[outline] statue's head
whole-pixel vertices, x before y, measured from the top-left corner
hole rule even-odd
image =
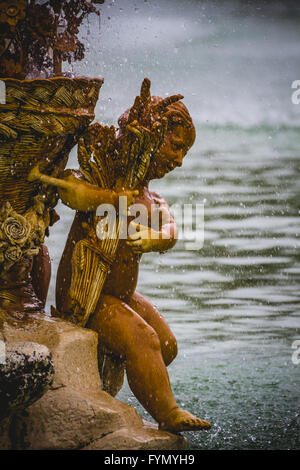
[[[182,165],[183,159],[193,144],[196,136],[195,129],[193,122],[186,106],[180,101],[176,101],[165,108],[161,116],[167,118],[168,122],[167,130],[162,145],[152,161],[148,176],[149,179],[153,179],[162,178],[165,174]],[[157,104],[164,101],[159,97],[152,97],[153,104]]]
[[[162,144],[152,160],[146,178],[148,180],[161,178],[166,174],[175,168],[182,165],[183,159],[194,142],[196,136],[195,129],[193,122],[186,106],[180,100],[184,97],[181,95],[174,95],[166,98],[162,98],[158,96],[151,96],[150,91],[150,80],[146,79],[142,83],[141,94],[137,97],[133,106],[122,114],[118,121],[120,131],[119,136],[121,137],[125,135],[126,126],[135,120],[140,125],[149,129],[153,129],[153,124],[161,123],[167,120],[167,129]]]

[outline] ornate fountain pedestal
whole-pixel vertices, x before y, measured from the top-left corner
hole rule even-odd
[[[181,436],[157,430],[157,426],[144,422],[133,407],[126,405],[102,391],[98,369],[97,352],[98,337],[95,332],[58,319],[53,319],[41,314],[35,314],[25,321],[8,318],[5,312],[0,312],[0,322],[7,345],[18,342],[33,342],[42,344],[51,351],[55,373],[53,383],[43,396],[24,410],[19,408],[13,409],[2,427],[0,422],[0,449],[23,449],[34,450],[45,449],[49,450],[82,449],[108,450],[113,449],[182,450],[186,449],[186,439]]]

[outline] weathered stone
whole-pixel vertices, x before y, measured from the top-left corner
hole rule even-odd
[[[0,419],[10,415],[39,399],[45,392],[48,387],[52,382],[54,374],[54,369],[51,354],[47,347],[43,345],[30,342],[13,342],[5,344],[5,362],[0,364]]]
[[[180,436],[170,433],[158,431],[156,426],[150,423],[144,422],[143,428],[138,428],[134,427],[130,428],[123,428],[116,431],[90,443],[90,444],[81,450],[117,450],[121,449],[136,450],[186,450],[186,440]]]
[[[182,437],[145,426],[141,418],[134,408],[119,401],[102,390],[98,369],[97,352],[97,334],[89,329],[77,327],[70,323],[42,315],[35,315],[24,322],[11,319],[0,310],[0,328],[9,348],[11,342],[30,341],[44,345],[51,351],[55,372],[53,384],[45,394],[23,412],[16,415],[2,428],[8,437],[8,428],[12,448],[37,450],[43,449],[186,449],[186,440]],[[7,448],[7,438],[0,444],[0,448]]]
[[[42,398],[31,406],[27,411],[26,416],[21,416],[15,422],[16,448],[20,449],[25,448],[30,450],[35,449],[78,449],[97,438],[101,438],[105,434],[114,432],[124,425],[122,414],[119,413],[118,407],[109,407],[109,401],[105,395],[103,400],[98,399],[94,396],[90,397],[66,388],[48,391]]]
[[[55,374],[53,387],[69,386],[75,389],[90,391],[98,390],[101,386],[97,362],[97,350],[98,338],[96,333],[87,329],[79,328],[72,324],[59,319],[54,319],[46,315],[41,315],[37,314],[23,321],[18,321],[10,318],[3,322],[3,333],[7,342],[16,341],[34,341],[48,347],[52,354],[53,361],[55,365]]]

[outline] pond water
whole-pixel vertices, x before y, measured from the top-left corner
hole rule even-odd
[[[98,19],[91,18],[81,33],[88,44],[85,62],[74,66],[73,70],[77,75],[104,76],[105,80],[96,111],[98,121],[116,125],[116,119],[133,101],[145,76],[152,80],[152,94],[183,93],[197,130],[197,138],[183,165],[152,186],[171,203],[203,203],[205,214],[205,240],[202,250],[188,252],[181,240],[174,249],[163,255],[151,254],[143,255],[138,289],[156,305],[171,325],[179,343],[179,355],[169,369],[173,389],[181,406],[212,422],[211,431],[186,434],[191,449],[295,449],[300,447],[300,364],[292,363],[293,341],[300,340],[299,299],[300,259],[299,255],[300,233],[299,171],[300,167],[300,107],[291,103],[292,82],[300,78],[300,14],[273,4],[272,8],[261,7],[258,1],[250,8],[243,2],[160,1],[136,2],[107,1],[103,6],[100,33]],[[58,209],[61,217],[48,242],[55,272],[73,215],[69,209],[60,205]],[[135,406],[149,420],[126,385],[117,397]],[[54,303],[54,275],[47,304]],[[68,165],[73,168],[77,161],[74,152]]]

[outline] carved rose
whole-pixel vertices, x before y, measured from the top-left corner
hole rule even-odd
[[[22,252],[19,246],[12,246],[7,249],[5,253],[5,259],[12,262],[15,262],[21,259],[22,255]]]
[[[9,246],[7,242],[0,241],[0,253],[6,250],[8,247]]]
[[[13,244],[24,245],[28,239],[30,232],[30,225],[28,221],[22,216],[18,214],[13,215],[15,216],[10,216],[3,222],[2,229],[8,240]]]

